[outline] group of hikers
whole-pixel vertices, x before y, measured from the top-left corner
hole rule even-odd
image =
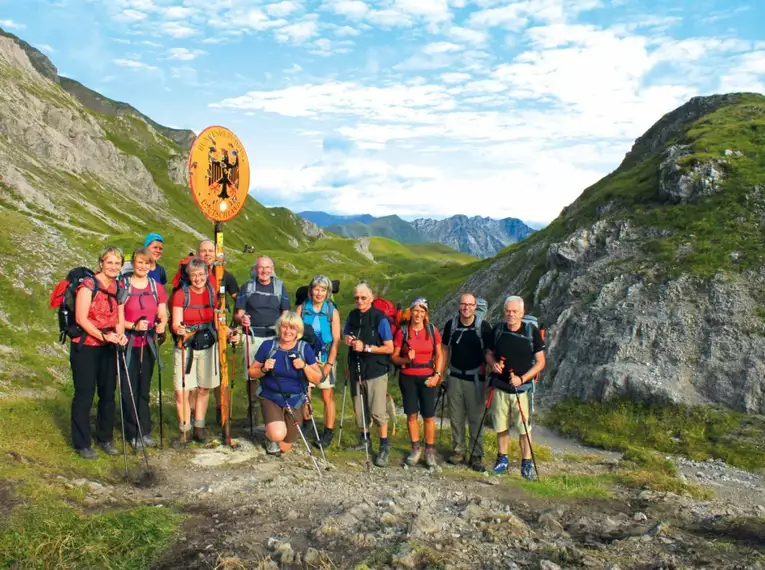
[[[353,288],[354,307],[343,322],[332,297],[335,284],[323,274],[314,277],[293,309],[285,284],[274,274],[274,260],[261,254],[241,289],[232,275],[225,271],[222,287],[233,302],[233,319],[222,331],[235,347],[242,347],[242,366],[247,383],[248,427],[264,430],[266,453],[276,455],[287,454],[304,431],[303,422],[312,421],[311,390],[320,390],[324,411],[324,430],[320,435],[314,424],[313,445],[326,450],[335,437],[337,364],[341,342],[348,347],[345,390],[350,387],[359,440],[354,449],[363,450],[380,468],[389,465],[388,385],[397,370],[411,448],[404,462],[411,467],[423,460],[427,467],[436,467],[436,405],[446,394],[452,434],[452,452],[447,461],[485,472],[483,427],[488,413],[497,436],[498,455],[492,471],[499,474],[508,471],[509,431],[517,432],[522,455],[521,476],[533,480],[531,430],[534,383],[545,365],[544,339],[534,320],[525,318],[523,298],[511,295],[504,301],[504,320],[492,327],[484,318],[487,302],[467,292],[460,297],[458,312],[439,329],[431,322],[429,302],[418,296],[396,321],[376,306],[374,291],[364,280]],[[208,441],[207,414],[211,390],[216,399],[216,422],[220,425],[220,370],[218,354],[218,284],[214,272],[215,244],[202,239],[197,250],[182,260],[172,281],[160,263],[164,244],[162,235],[151,232],[126,264],[123,253],[116,246],[103,249],[94,272],[78,267],[53,292],[50,305],[58,308],[62,342],[70,337],[70,358],[74,387],[71,414],[73,448],[84,459],[95,459],[89,416],[94,397],[98,393],[95,445],[108,455],[120,455],[112,439],[116,416],[115,393],[119,384],[124,447],[128,443],[137,451],[158,445],[151,436],[150,387],[155,365],[162,369],[158,349],[170,334],[174,344],[173,376],[180,443]],[[376,425],[380,444],[375,455],[370,434],[372,424]]]

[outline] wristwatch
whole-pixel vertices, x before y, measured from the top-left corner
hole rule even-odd
[[[364,350],[365,352],[370,353],[372,352],[372,348],[371,345],[365,345]]]
[[[433,374],[439,377],[440,379],[442,376],[441,372],[437,371]]]

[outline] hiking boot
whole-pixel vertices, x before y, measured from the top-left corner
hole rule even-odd
[[[108,455],[115,456],[121,454],[116,448],[113,443],[114,442],[108,441],[110,442],[101,442],[97,445]]]
[[[434,448],[426,448],[425,453],[425,464],[427,468],[436,468],[438,464],[437,461],[436,452]]]
[[[83,459],[92,460],[97,459],[98,455],[93,449],[89,447],[90,448],[75,449],[76,453]]]
[[[206,443],[208,439],[208,434],[206,428],[202,427],[196,427],[195,425],[194,430],[193,441],[200,443]]]
[[[381,446],[374,463],[379,467],[385,467],[388,465],[389,455],[389,448],[386,444],[386,446]]]
[[[469,464],[471,469],[481,473],[486,472],[486,467],[481,456],[472,456]]]
[[[406,465],[411,466],[415,466],[420,461],[423,451],[421,445],[413,445],[411,452],[407,456],[405,460]]]
[[[325,429],[320,439],[321,443],[321,446],[325,449],[329,448],[333,440],[334,436],[334,431],[330,429],[326,428]]]
[[[266,446],[265,444],[266,453],[270,455],[281,455],[281,450],[279,444],[266,438]]]
[[[494,473],[499,474],[503,474],[507,472],[509,466],[508,459],[506,455],[501,455],[503,456],[498,456],[495,464],[493,468]]]
[[[452,465],[458,465],[463,463],[465,459],[465,455],[461,453],[457,452],[454,453],[448,457],[447,462]]]
[[[157,444],[155,440],[149,435],[144,435],[143,438],[143,443],[145,447],[149,448],[153,448],[157,447]]]
[[[531,459],[523,459],[521,463],[521,475],[525,480],[533,481],[535,478],[533,467],[533,463]]]
[[[136,452],[140,451],[144,449],[144,442],[140,439],[136,438],[132,438],[129,442],[131,446]]]
[[[364,451],[365,449],[365,441],[363,433],[361,433],[359,435],[358,443],[351,448],[354,451]],[[367,440],[370,447],[371,449],[371,441]]]

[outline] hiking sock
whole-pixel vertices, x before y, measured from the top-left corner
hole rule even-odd
[[[388,439],[389,438],[385,437],[386,438],[380,437],[380,446],[383,447],[387,447],[388,445]]]
[[[425,449],[426,451],[431,450],[431,451],[434,450],[434,444],[426,443],[425,445]]]
[[[330,428],[325,426],[324,431],[326,433],[333,433],[333,428]]]

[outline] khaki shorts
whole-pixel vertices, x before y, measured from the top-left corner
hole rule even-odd
[[[388,421],[387,404],[387,394],[388,376],[386,374],[379,377],[367,380],[363,380],[364,400],[364,418],[369,426],[373,421],[377,426],[387,425]],[[352,385],[353,401],[357,425],[360,430],[363,429],[361,401],[362,399],[356,391],[359,385]]]
[[[292,443],[296,441],[299,436],[298,429],[292,417],[288,412],[286,407],[282,408],[276,403],[260,395],[259,399],[265,425],[277,422],[285,422],[288,433],[283,441],[286,443]],[[292,408],[296,418],[303,418],[303,404]]]
[[[219,386],[220,382],[218,360],[218,343],[206,349],[193,351],[193,357],[190,371],[185,374],[185,390],[192,390],[198,388],[213,389]],[[182,351],[176,347],[174,350],[174,384],[175,390],[182,390],[182,372],[185,364],[182,360]],[[189,356],[189,349],[186,349],[186,360]]]
[[[333,389],[335,387],[336,379],[336,373],[337,363],[335,363],[332,368],[329,375],[320,383],[312,388],[323,390]],[[323,366],[320,362],[319,365],[323,367]]]
[[[247,364],[251,365],[255,360],[255,355],[262,344],[267,341],[274,339],[276,337],[259,337],[249,336],[249,359],[247,352],[247,339],[245,338],[241,341],[240,345],[242,348],[242,360],[245,379],[249,379],[248,373]]]
[[[492,418],[494,430],[499,433],[511,430],[519,435],[525,435],[526,431],[518,407],[518,401],[516,394],[512,394],[495,389],[492,400],[491,407]],[[529,422],[528,392],[518,394],[523,412],[527,422],[528,432],[531,433],[532,428]]]

